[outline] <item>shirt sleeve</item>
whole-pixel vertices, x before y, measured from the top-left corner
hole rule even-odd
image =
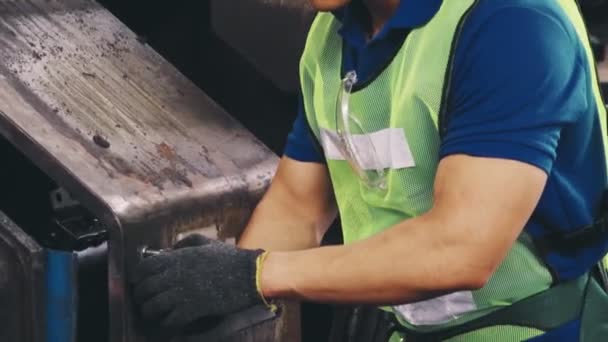
[[[305,114],[303,102],[300,96],[298,108],[298,114],[296,118],[291,131],[288,136],[286,146],[284,151],[284,155],[292,159],[303,162],[307,162],[326,163],[316,138],[311,131]]]
[[[497,11],[483,20],[472,21],[463,28],[462,37],[455,54],[453,80],[447,106],[447,131],[440,150],[440,157],[457,154],[518,160],[538,167],[548,173],[552,170],[563,128],[578,119],[587,108],[587,77],[582,57],[582,46],[567,21],[556,13],[527,8],[507,7]]]

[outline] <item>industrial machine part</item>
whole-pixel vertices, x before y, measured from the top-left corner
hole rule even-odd
[[[18,227],[4,214],[0,212],[0,306],[0,320],[5,328],[0,328],[0,341],[42,341],[44,337],[44,328],[38,323],[43,322],[45,316],[44,297],[44,281],[45,261],[43,249],[30,237]]]
[[[252,209],[269,184],[277,163],[277,157],[213,101],[102,6],[91,0],[32,0],[18,1],[0,0],[0,148],[11,163],[6,172],[17,179],[3,179],[2,207],[14,222],[0,225],[2,270],[21,283],[2,281],[2,296],[24,300],[19,294],[27,292],[28,303],[18,306],[15,322],[4,335],[23,342],[53,340],[51,334],[67,333],[46,328],[53,311],[39,309],[64,303],[72,309],[77,295],[64,289],[80,288],[80,300],[102,301],[100,306],[78,306],[75,315],[97,334],[107,330],[109,340],[119,342],[153,341],[155,336],[148,336],[129,304],[128,271],[141,247],[164,248],[186,234],[196,231],[227,241],[237,238]],[[297,315],[286,315],[295,318],[295,323],[284,320],[273,321],[247,333],[252,342],[261,333],[267,340],[298,341]],[[48,303],[43,300],[49,278],[69,282],[60,294],[72,296],[68,301]],[[96,310],[104,311],[104,303],[108,308],[109,326],[95,327],[86,317]],[[90,286],[80,286],[83,282],[97,280]],[[3,306],[0,312],[7,316],[9,308]]]
[[[258,0],[240,1],[237,8],[231,1],[211,0],[211,21],[214,32],[229,45],[237,51],[266,77],[284,91],[295,92],[299,91],[299,59],[304,47],[307,33],[315,14],[308,0],[292,0],[288,1],[274,0]]]

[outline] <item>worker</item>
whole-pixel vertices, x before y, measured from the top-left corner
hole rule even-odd
[[[376,306],[392,313],[399,324],[390,341],[608,341],[608,300],[605,268],[598,266],[608,250],[608,223],[603,198],[607,187],[606,146],[606,116],[585,27],[575,0],[310,0],[319,13],[311,27],[300,64],[301,96],[300,111],[272,184],[254,212],[237,246],[198,237],[161,255],[144,259],[134,268],[134,296],[144,318],[175,332],[198,318],[235,313],[264,302],[270,310],[278,299]],[[345,244],[320,247],[320,240],[339,212]]]

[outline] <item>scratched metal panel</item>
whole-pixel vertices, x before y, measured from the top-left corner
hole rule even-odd
[[[135,341],[136,330],[126,307],[125,273],[141,245],[160,247],[169,245],[179,233],[199,229],[226,239],[237,235],[254,205],[267,186],[275,170],[277,158],[254,137],[148,46],[138,41],[135,34],[93,0],[0,0],[0,132],[47,173],[67,189],[110,227],[110,269],[111,341]]]

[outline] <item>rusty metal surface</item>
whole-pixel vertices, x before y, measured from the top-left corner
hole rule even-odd
[[[307,34],[315,14],[308,0],[243,0],[237,1],[211,0],[211,16],[213,28],[217,35],[252,64],[267,78],[283,91],[294,92],[299,90],[298,69],[300,57],[304,47]]]
[[[139,246],[163,247],[169,245],[179,233],[198,229],[225,239],[237,236],[251,210],[269,183],[278,159],[265,147],[210,99],[96,2],[88,0],[0,0],[0,133],[10,141],[110,227],[109,259],[110,277],[111,341],[135,341],[136,332],[125,304],[128,300],[125,285],[126,270],[135,257]]]
[[[17,341],[26,342],[41,341],[45,338],[44,312],[45,314],[44,277],[45,259],[43,249],[7,217],[4,213],[0,212],[0,304],[4,310],[0,310],[0,341]]]

